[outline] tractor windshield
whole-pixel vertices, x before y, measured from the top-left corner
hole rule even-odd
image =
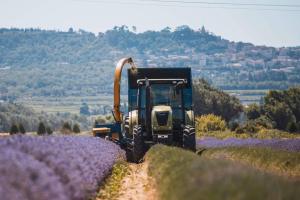
[[[155,84],[151,85],[151,92],[152,106],[159,105],[169,105],[173,107],[179,107],[181,104],[181,91],[182,90],[176,91],[175,87],[171,84]]]

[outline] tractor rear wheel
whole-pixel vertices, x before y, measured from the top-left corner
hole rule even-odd
[[[184,127],[183,134],[183,148],[186,149],[193,151],[196,151],[196,143],[195,128],[193,126],[187,125]]]
[[[138,163],[142,158],[144,154],[144,143],[142,131],[142,127],[139,125],[135,125],[133,129],[133,148],[132,152],[133,156],[133,162]]]

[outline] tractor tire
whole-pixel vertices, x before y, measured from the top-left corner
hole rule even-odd
[[[196,150],[196,143],[195,128],[192,126],[188,125],[184,127],[183,134],[183,148],[189,150],[190,150],[195,152]]]
[[[130,132],[129,134],[130,128],[129,116],[126,116],[124,122],[124,126],[125,136],[126,138],[130,138]]]
[[[139,125],[135,125],[133,129],[133,143],[132,154],[133,162],[138,163],[140,162],[144,155],[144,143],[142,131],[142,127]]]

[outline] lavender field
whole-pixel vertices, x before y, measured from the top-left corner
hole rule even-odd
[[[95,196],[99,185],[109,173],[112,167],[118,159],[124,159],[124,152],[116,145],[112,143],[98,138],[74,136],[53,136],[41,137],[19,136],[14,136],[0,139],[0,193],[1,199],[7,199],[11,200],[18,199],[27,200],[25,199],[36,200],[46,199],[65,200],[70,199],[74,200],[89,199]]]
[[[197,142],[197,147],[200,148],[206,148],[227,147],[238,147],[242,146],[257,147],[269,147],[273,149],[283,150],[295,152],[300,152],[300,139],[261,139],[251,138],[243,139],[233,138],[223,139],[218,139],[211,137],[203,137],[205,138],[198,139]]]

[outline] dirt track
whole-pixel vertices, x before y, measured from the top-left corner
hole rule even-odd
[[[157,198],[155,189],[154,184],[154,180],[150,177],[148,176],[147,169],[148,166],[146,162],[139,164],[130,164],[130,172],[122,181],[122,185],[120,189],[120,192],[117,198],[119,200],[156,200]]]

